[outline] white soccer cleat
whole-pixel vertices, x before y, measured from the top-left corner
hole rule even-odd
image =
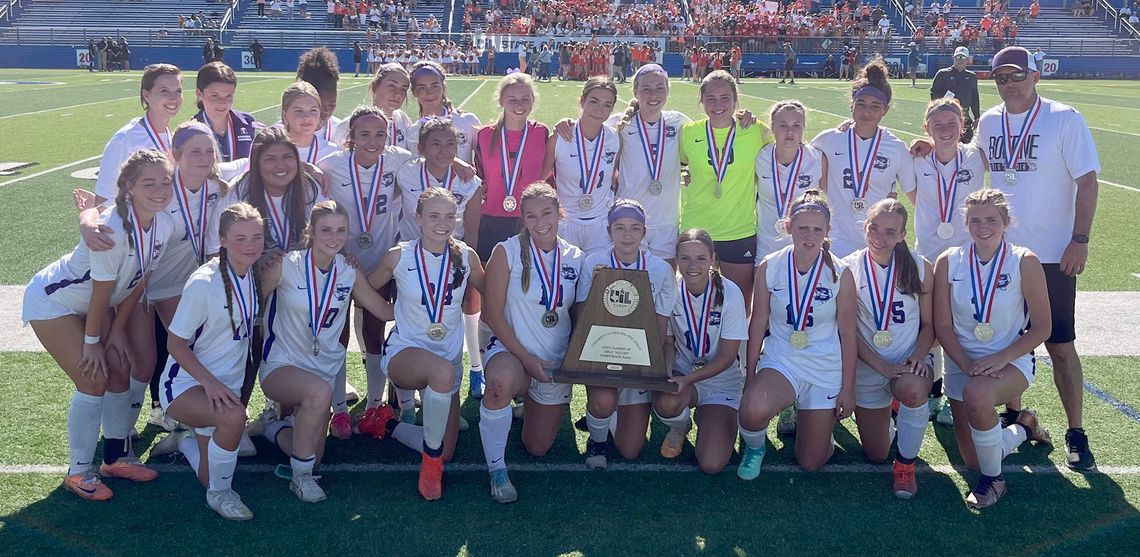
[[[245,521],[253,518],[253,514],[249,508],[243,503],[239,495],[231,489],[225,490],[207,490],[206,497],[208,506],[225,519],[237,521]]]
[[[178,425],[178,422],[166,415],[164,409],[160,406],[154,406],[151,409],[147,419],[148,424],[160,427],[169,432],[174,432]]]
[[[302,501],[308,503],[317,503],[326,500],[326,494],[317,482],[317,478],[310,473],[294,474],[289,485],[291,491]]]
[[[169,434],[150,448],[149,454],[151,458],[173,454],[180,453],[179,443],[184,438],[193,436],[193,432],[189,430],[178,430]]]

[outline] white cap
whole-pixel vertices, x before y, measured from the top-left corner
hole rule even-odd
[[[959,56],[968,58],[970,57],[970,53],[967,47],[961,46],[955,49],[953,55],[955,57],[959,57]]]
[[[916,44],[914,41],[911,41],[908,45],[909,47],[913,47],[917,45]]]

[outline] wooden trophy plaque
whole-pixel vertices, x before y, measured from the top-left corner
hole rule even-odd
[[[587,299],[579,312],[567,352],[560,369],[553,377],[555,382],[676,392],[676,384],[669,382],[668,368],[665,364],[649,276],[646,271],[598,267],[594,272],[593,283]]]

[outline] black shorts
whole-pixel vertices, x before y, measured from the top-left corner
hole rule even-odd
[[[791,60],[786,60],[785,63],[785,70],[788,71],[793,71],[795,66],[795,60],[793,59]]]
[[[521,219],[516,217],[499,217],[483,215],[480,220],[478,244],[475,249],[482,262],[486,264],[495,246],[500,242],[518,233],[521,229]]]
[[[756,258],[757,239],[755,234],[744,238],[728,241],[714,241],[715,254],[720,262],[734,264],[755,264]]]
[[[1075,308],[1076,278],[1064,274],[1057,263],[1043,265],[1051,311],[1052,327],[1047,343],[1069,343],[1075,341]]]

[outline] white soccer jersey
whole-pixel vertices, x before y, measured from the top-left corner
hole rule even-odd
[[[765,338],[763,355],[759,364],[760,368],[768,367],[781,370],[822,388],[839,388],[842,381],[842,358],[837,319],[837,312],[840,282],[845,267],[842,259],[832,256],[835,267],[834,274],[826,264],[826,255],[820,263],[823,267],[813,293],[811,310],[806,317],[806,331],[809,345],[801,350],[790,345],[793,328],[792,298],[794,291],[788,276],[789,262],[793,247],[789,246],[765,257],[767,286],[770,297],[769,335]],[[805,290],[809,276],[797,272],[800,290]]]
[[[184,188],[176,177],[173,187],[174,198],[166,208],[166,212],[173,224],[173,232],[161,265],[154,270],[148,284],[149,299],[156,302],[172,298],[180,295],[187,279],[206,260],[206,238],[211,214],[216,212],[216,207],[221,195],[222,184],[210,178],[196,193]]]
[[[188,340],[190,347],[201,364],[232,391],[240,392],[245,376],[245,369],[257,306],[251,270],[234,282],[231,274],[233,288],[228,298],[222,273],[232,273],[231,269],[219,269],[219,261],[215,259],[198,268],[191,276],[183,289],[182,297],[169,328],[171,334]],[[181,366],[173,356],[168,356],[160,387],[166,401],[171,401],[192,385],[199,384]]]
[[[481,125],[479,118],[474,113],[453,111],[447,117],[455,127],[457,131],[456,141],[457,145],[457,157],[468,163],[473,162],[473,153],[477,130]],[[420,130],[423,120],[411,124],[407,131],[406,139],[407,149],[415,155],[420,155],[418,143]]]
[[[652,149],[656,149],[658,134],[663,134],[665,146],[662,153],[660,174],[661,190],[657,195],[650,191],[651,176],[640,121],[636,116],[618,133],[621,139],[620,166],[617,197],[639,200],[645,209],[648,228],[677,227],[679,222],[680,172],[679,138],[681,126],[693,120],[679,111],[663,110],[659,121],[645,124]],[[605,123],[615,129],[622,118],[622,113],[614,113]],[[652,159],[657,151],[653,150],[649,155]],[[664,131],[660,129],[664,122]]]
[[[111,249],[91,252],[82,240],[73,251],[39,272],[28,285],[29,296],[41,297],[57,308],[64,308],[74,315],[86,315],[89,309],[93,281],[111,281],[115,284],[108,304],[113,307],[125,300],[142,279],[136,243],[138,238],[136,230],[135,242],[127,240],[124,223],[112,205],[100,215],[99,221],[110,229],[109,235],[114,244]],[[165,213],[157,213],[149,230],[142,239],[143,250],[150,250],[148,273],[161,266],[175,226]],[[26,303],[23,313],[23,321],[61,317],[63,313],[51,311],[39,304]]]
[[[846,133],[831,129],[823,131],[812,140],[812,145],[826,156],[828,161],[827,194],[832,213],[830,238],[832,253],[840,257],[848,255],[864,246],[864,239],[861,223],[866,217],[866,209],[892,192],[897,182],[905,192],[913,188],[913,163],[907,145],[884,128],[879,128],[882,137],[876,153],[873,146],[874,137],[867,139],[858,138],[852,130]],[[857,211],[852,207],[856,197],[856,166],[863,174],[870,173],[870,183],[863,199],[864,207],[862,211]],[[857,150],[853,153],[849,144],[851,136],[856,136]],[[869,160],[868,153],[873,154],[873,160]]]
[[[298,147],[299,156],[303,162],[316,166],[324,158],[340,150],[338,146],[332,142],[326,141],[322,135],[318,133],[308,147]]]
[[[316,135],[325,141],[332,144],[338,148],[347,137],[348,133],[347,118],[343,120],[331,115],[325,126],[316,131]]]
[[[307,225],[307,219],[312,206],[324,198],[317,183],[307,178],[302,181],[304,200],[304,222],[295,223],[287,221],[286,202],[291,192],[283,196],[268,196],[268,205],[261,215],[265,224],[265,251],[288,249],[291,246],[281,245],[277,238],[277,227],[287,223],[288,233],[294,244],[300,237],[298,230],[303,230]],[[256,207],[262,206],[267,200],[252,200],[249,194],[248,173],[234,184],[229,191],[215,206],[207,232],[206,242],[208,254],[218,253],[220,246],[220,217],[226,208],[237,202],[246,202]]]
[[[399,241],[398,226],[400,215],[399,205],[396,199],[397,194],[396,179],[399,169],[411,160],[411,155],[402,149],[387,146],[376,164],[366,168],[357,165],[355,169],[350,168],[350,150],[341,150],[322,160],[319,166],[327,174],[331,184],[329,197],[345,207],[349,214],[349,235],[344,250],[356,257],[363,272],[368,273],[375,269],[386,252]],[[372,240],[365,245],[360,245],[359,238],[364,232],[361,216],[362,208],[367,215],[368,210],[365,206],[374,175],[378,181],[378,191],[375,201],[374,215],[368,234]],[[359,176],[357,182],[360,192],[354,191],[354,176]]]
[[[104,148],[95,189],[96,195],[108,200],[114,200],[118,189],[117,182],[122,166],[131,154],[138,150],[155,149],[165,153],[169,152],[171,141],[169,129],[154,130],[144,116],[133,119],[115,132]]]
[[[626,269],[643,270],[648,272],[650,285],[652,291],[655,313],[661,316],[669,316],[676,303],[677,289],[674,270],[670,265],[660,258],[642,249],[638,261],[633,264],[627,265],[618,261],[612,257],[612,250],[593,253],[586,256],[582,268],[582,273],[577,293],[577,301],[582,302],[586,301],[593,283],[593,275],[596,267],[610,267]]]
[[[994,353],[1012,344],[1023,332],[1027,326],[1029,317],[1023,292],[1020,265],[1021,261],[1028,249],[1007,242],[1006,257],[995,280],[993,301],[989,322],[993,330],[992,340],[985,342],[978,340],[974,333],[978,321],[975,317],[975,296],[971,282],[972,264],[969,244],[951,249],[947,252],[948,274],[951,297],[951,306],[956,336],[970,358],[974,359]],[[980,274],[984,283],[1000,256],[996,256],[981,266]]]
[[[532,354],[539,358],[560,364],[566,352],[572,329],[568,310],[576,299],[578,283],[581,273],[583,254],[579,248],[559,238],[557,248],[561,257],[561,269],[559,273],[561,285],[557,292],[550,292],[543,285],[543,280],[540,275],[544,267],[549,271],[553,263],[554,253],[541,253],[542,264],[531,258],[529,288],[524,292],[521,285],[522,265],[520,256],[521,250],[531,250],[530,246],[522,245],[517,234],[498,244],[503,249],[510,272],[504,312],[507,322],[522,345]],[[547,302],[553,294],[557,303],[554,308],[558,317],[557,324],[549,329],[543,325],[543,315],[547,310]]]
[[[932,154],[913,160],[916,194],[914,225],[916,243],[915,252],[934,260],[946,249],[963,245],[971,240],[962,215],[965,200],[972,192],[985,188],[985,161],[980,150],[975,145],[958,145],[959,158],[945,165],[935,160]],[[949,222],[953,227],[953,233],[949,239],[940,238],[937,233],[941,220],[939,196],[942,192],[939,185],[940,181],[948,199],[950,193],[954,196],[947,207]],[[951,193],[949,187],[957,166],[957,180]]]
[[[424,349],[448,361],[454,361],[460,357],[464,338],[462,305],[470,273],[469,261],[473,251],[465,244],[458,242],[462,256],[461,261],[450,260],[449,269],[443,280],[445,291],[440,322],[445,326],[445,335],[439,340],[433,340],[428,335],[428,328],[433,322],[428,315],[428,300],[438,291],[444,255],[422,250],[422,261],[418,240],[400,242],[400,258],[393,272],[393,279],[396,283],[397,295],[394,308],[396,325],[391,330],[384,346],[385,353],[393,353],[404,347],[415,347]],[[463,279],[457,287],[451,288],[457,272],[463,272]],[[429,289],[431,293],[424,293],[421,284]]]
[[[463,217],[468,204],[478,194],[481,183],[479,176],[473,176],[471,181],[463,181],[449,171],[450,186],[424,171],[424,159],[417,159],[402,166],[397,175],[397,181],[402,210],[399,225],[400,240],[414,240],[422,235],[416,220],[416,210],[420,194],[428,187],[441,187],[450,191],[458,206],[456,217],[456,227],[452,235],[458,238],[464,238],[465,230]]]
[[[688,323],[686,303],[691,308],[697,328],[701,327],[699,316],[704,312],[703,308],[708,304],[708,323],[703,342],[707,348],[704,358],[709,361],[715,358],[721,339],[747,341],[749,335],[747,316],[744,309],[744,298],[739,288],[732,281],[722,277],[723,301],[719,307],[715,306],[715,289],[708,294],[714,299],[707,301],[703,291],[695,295],[687,290],[682,276],[674,278],[677,292],[676,302],[671,310],[669,335],[674,338],[675,358],[672,369],[687,375],[692,372],[693,363],[696,358],[694,351],[697,340]],[[738,357],[730,366],[720,373],[701,382],[703,387],[713,391],[740,392],[743,379],[742,369]]]
[[[1075,213],[1076,179],[1088,173],[1101,171],[1098,153],[1086,121],[1078,111],[1067,105],[1040,97],[1040,111],[1022,141],[1020,135],[1028,115],[1036,111],[1032,108],[1024,114],[1009,114],[1009,127],[1015,135],[1010,141],[1021,141],[1022,147],[1016,163],[1018,180],[1011,186],[1004,179],[1008,152],[1013,151],[1003,140],[1004,104],[985,111],[979,120],[974,144],[984,150],[992,173],[991,186],[1005,192],[1008,197],[1014,222],[1007,232],[1009,242],[1030,248],[1044,263],[1059,263],[1064,250],[1070,242]]]
[[[343,255],[336,255],[329,270],[311,269],[307,250],[290,251],[282,260],[280,282],[267,300],[264,315],[264,332],[263,365],[273,367],[288,365],[299,367],[330,381],[338,372],[347,352],[339,340],[351,300],[357,270],[347,263]],[[323,310],[319,317],[321,325],[317,337],[319,348],[318,354],[313,353],[313,333],[311,329],[310,296],[324,298],[313,306]],[[316,296],[310,282],[316,272]],[[328,284],[335,277],[335,282]]]
[[[568,219],[588,219],[606,216],[615,198],[612,188],[612,176],[620,145],[616,132],[608,126],[603,125],[601,134],[593,140],[585,140],[584,154],[590,162],[584,163],[580,160],[575,138],[568,142],[557,135],[555,149],[555,180],[558,197]],[[594,165],[597,159],[591,202],[588,207],[581,205],[580,200],[584,197],[581,165]]]
[[[803,145],[797,157],[788,165],[778,164],[774,175],[772,163],[775,151],[775,143],[769,143],[762,148],[756,159],[756,174],[759,178],[757,192],[758,240],[757,255],[762,256],[779,250],[791,243],[791,237],[785,232],[776,233],[777,223],[788,217],[787,213],[791,203],[808,189],[818,189],[822,176],[822,154],[813,145]],[[789,191],[788,186],[790,180],[795,180]],[[778,207],[780,199],[783,205]]]
[[[891,295],[884,294],[887,282],[887,268],[866,258],[867,249],[862,249],[848,256],[843,262],[852,272],[858,298],[857,320],[859,337],[885,361],[892,363],[903,363],[916,347],[921,321],[919,298],[915,295],[903,294],[896,285],[891,302],[886,311],[889,316],[887,330],[891,336],[891,345],[881,348],[874,344],[874,336],[878,330],[874,315],[875,294],[883,297]],[[857,384],[878,385],[883,377],[860,359],[857,363]],[[925,258],[912,253],[921,281],[925,275]],[[874,281],[868,273],[868,265],[874,274]]]

